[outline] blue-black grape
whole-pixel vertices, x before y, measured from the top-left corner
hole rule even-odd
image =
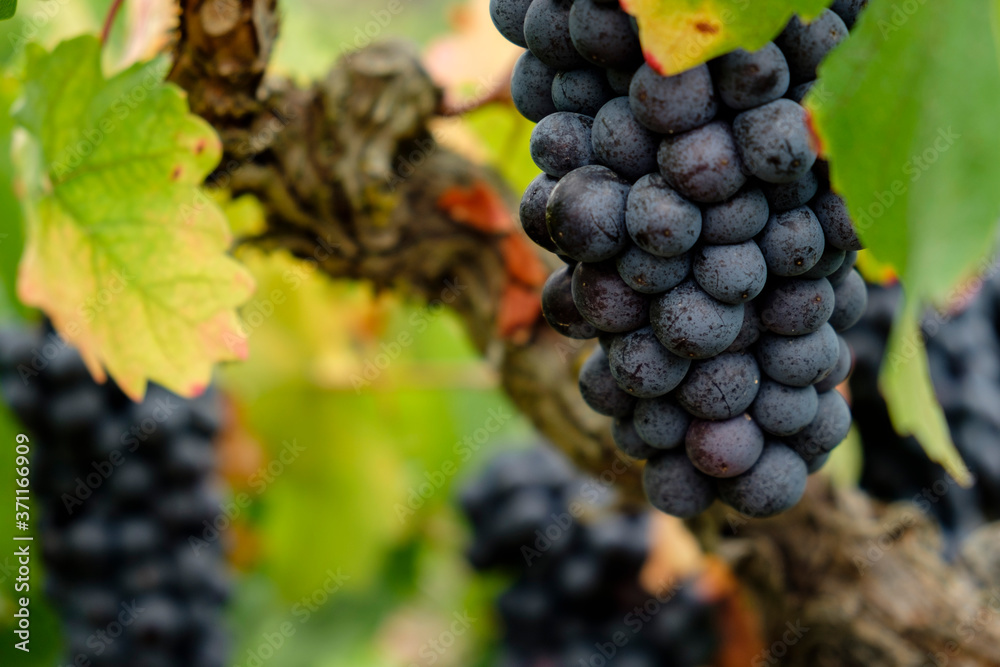
[[[546,223],[549,235],[560,252],[580,262],[596,262],[612,258],[627,247],[629,239],[625,224],[626,204],[629,193],[629,184],[608,168],[596,165],[588,165],[570,172],[555,185],[548,199],[546,209]]]
[[[648,399],[641,399],[636,402],[633,418],[634,426],[642,439],[650,445],[659,449],[672,449],[681,445],[684,441],[685,435],[692,419],[690,415],[670,396]]]
[[[673,134],[687,131],[709,122],[716,115],[717,105],[710,73],[706,65],[701,65],[673,76],[663,76],[654,71],[649,65],[644,63],[635,74],[630,84],[629,97],[633,112],[640,122],[654,132],[665,134]]]
[[[816,264],[808,271],[801,275],[802,278],[816,280],[816,279],[828,277],[836,273],[844,263],[846,255],[845,251],[829,244],[825,243],[823,252]]]
[[[849,432],[852,420],[849,406],[843,396],[838,391],[829,391],[818,395],[818,406],[815,418],[803,429],[785,438],[787,444],[807,461],[830,451],[843,441]]]
[[[762,371],[768,376],[777,381],[791,386],[802,387],[816,383],[830,375],[837,365],[840,350],[837,335],[829,324],[824,324],[818,331],[800,336],[784,336],[769,332],[762,335],[758,343],[758,359]]]
[[[617,97],[609,101],[597,112],[592,129],[593,150],[598,162],[607,166],[626,179],[634,181],[645,175],[656,171],[659,138],[640,123],[631,111],[627,97]]]
[[[806,273],[818,263],[825,249],[825,242],[822,228],[814,213],[807,206],[771,215],[757,242],[770,272],[778,276],[791,277]]]
[[[518,58],[511,75],[511,96],[515,107],[523,117],[536,123],[557,110],[552,99],[552,88],[554,79],[558,71],[541,61],[528,50]]]
[[[626,417],[631,415],[636,403],[636,398],[620,388],[611,373],[607,354],[599,345],[592,352],[581,366],[579,378],[579,387],[584,401],[595,411],[606,416],[619,417]]]
[[[648,461],[643,472],[643,486],[647,497],[652,505],[665,513],[682,518],[691,518],[706,510],[714,501],[717,496],[716,490],[710,478],[697,470],[683,451],[665,452]]]
[[[765,329],[759,318],[758,308],[755,301],[750,301],[744,304],[744,310],[743,321],[739,332],[733,343],[724,351],[728,353],[744,351],[748,349],[759,340],[761,334]]]
[[[790,77],[788,65],[780,49],[774,43],[770,42],[759,50],[752,52],[738,49],[720,57],[712,63],[713,79],[721,99],[730,108],[740,110],[757,107],[782,97],[788,88]]]
[[[575,268],[572,279],[572,288],[573,300],[582,316],[601,331],[612,333],[622,333],[638,329],[647,323],[649,312],[649,302],[647,297],[633,290],[620,278],[613,263],[581,263]]]
[[[617,448],[623,453],[633,459],[642,460],[648,459],[660,451],[643,440],[635,428],[632,417],[621,417],[613,420],[611,428],[612,438]]]
[[[843,200],[840,196],[832,192],[828,192],[819,196],[811,205],[823,229],[827,243],[847,251],[856,251],[862,249],[862,245]]]
[[[532,0],[490,0],[490,15],[494,25],[500,34],[509,41],[523,48],[528,48],[524,38],[524,29],[525,17]]]
[[[854,24],[862,11],[867,5],[869,0],[835,0],[829,8],[838,15],[843,21],[846,27],[850,29]]]
[[[690,273],[691,265],[690,253],[669,257],[662,257],[645,252],[637,246],[631,245],[616,258],[616,265],[620,276],[633,290],[648,294],[661,293],[676,286],[685,280]]]
[[[807,24],[794,15],[784,30],[775,40],[787,59],[793,81],[798,82],[816,79],[816,68],[828,52],[848,36],[848,29],[841,17],[826,8],[818,17]]]
[[[546,208],[549,197],[558,180],[542,172],[526,188],[521,200],[519,210],[519,217],[523,228],[526,234],[534,243],[551,252],[557,252],[558,249],[550,237],[546,221]]]
[[[834,289],[825,278],[814,280],[795,278],[779,281],[764,295],[760,310],[761,320],[765,327],[775,333],[790,336],[802,335],[816,331],[829,320],[834,311]]]
[[[800,431],[814,420],[818,407],[817,391],[813,386],[793,387],[765,378],[762,382],[760,388],[750,409],[750,414],[761,429],[775,436],[788,436]]]
[[[685,377],[691,364],[689,359],[679,357],[665,349],[655,336],[650,326],[636,331],[618,336],[614,340],[608,354],[611,372],[620,386],[629,393],[641,398],[652,398],[663,395],[677,387]]]
[[[607,69],[606,74],[609,84],[616,95],[628,97],[632,79],[637,69],[635,68],[629,68],[627,69]]]
[[[801,178],[790,183],[772,184],[765,184],[763,190],[772,211],[779,212],[794,209],[805,205],[817,194],[819,187],[819,181],[811,169]]]
[[[598,330],[582,317],[574,304],[571,285],[572,269],[567,266],[559,268],[550,275],[543,288],[541,301],[543,315],[550,326],[561,335],[575,339],[589,339],[597,336]]]
[[[594,164],[595,157],[593,152],[591,134],[593,118],[585,115],[568,112],[557,112],[543,118],[533,129],[530,139],[530,153],[536,165],[546,173],[554,177],[559,178],[580,167]]]
[[[701,240],[707,243],[718,244],[730,244],[739,243],[752,239],[763,229],[769,219],[769,209],[767,199],[758,187],[743,190],[724,202],[704,207]]]
[[[857,258],[857,251],[847,251],[843,262],[839,268],[826,277],[830,284],[836,288],[851,274]]]
[[[632,29],[628,15],[615,4],[598,3],[593,0],[575,0],[569,15],[569,26],[572,42],[578,52],[588,61],[603,68],[624,68],[637,65],[642,62],[642,53],[638,37]]]
[[[683,254],[693,247],[699,236],[702,226],[702,215],[700,209],[673,190],[660,174],[649,174],[636,181],[629,193],[626,214],[626,224],[629,235],[640,248],[655,255],[669,257]]]
[[[814,385],[817,392],[826,392],[834,389],[849,377],[852,366],[852,353],[849,345],[843,337],[838,336],[840,350],[837,364],[835,368],[828,377],[819,382]]]
[[[746,181],[739,153],[729,125],[721,121],[716,121],[684,133],[664,138],[660,146],[657,158],[660,171],[669,184],[686,197],[699,202],[714,203],[722,202],[736,194]]]
[[[714,478],[730,478],[742,474],[753,466],[760,456],[764,446],[764,435],[748,414],[741,414],[723,421],[694,420],[686,435],[686,452],[693,465],[702,472]]]
[[[786,511],[796,504],[804,493],[808,474],[807,466],[803,459],[785,445],[775,442],[768,442],[756,463],[746,472],[739,476],[718,481],[718,491],[723,500],[746,516],[764,518]]]
[[[614,95],[602,70],[595,68],[583,68],[559,73],[553,78],[551,96],[556,109],[561,111],[578,113],[593,117]]]
[[[812,146],[803,107],[788,99],[778,99],[763,106],[740,113],[733,121],[733,135],[745,168],[754,176],[770,183],[791,183],[804,177],[815,163],[817,155]]]
[[[570,34],[569,23],[569,15],[573,0],[533,0],[526,12],[524,26],[524,38],[527,46],[536,57],[551,67],[561,70],[575,69],[586,65],[586,62],[573,45]]]
[[[711,297],[691,279],[667,292],[654,298],[649,314],[650,322],[657,337],[669,350],[680,356],[695,359],[704,359],[721,353],[735,341],[743,322],[743,304],[725,304]]]
[[[855,325],[861,318],[867,306],[867,289],[863,279],[857,271],[853,269],[843,281],[834,288],[835,305],[830,318],[830,324],[836,331],[841,332]]]
[[[753,355],[746,353],[727,353],[694,363],[674,394],[678,403],[693,416],[709,420],[726,420],[743,413],[753,402],[759,388],[761,378],[758,365]]]
[[[723,302],[732,304],[745,302],[754,299],[764,288],[767,278],[767,266],[759,248],[754,241],[750,240],[742,243],[729,245],[702,245],[693,252],[692,273],[699,286],[711,296]]]

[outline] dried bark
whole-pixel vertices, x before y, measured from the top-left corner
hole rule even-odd
[[[586,346],[558,338],[537,316],[515,327],[505,326],[503,308],[512,304],[511,294],[537,301],[537,283],[523,277],[508,251],[513,227],[483,225],[459,206],[445,204],[448,193],[477,193],[484,185],[513,211],[513,198],[494,174],[439,146],[427,126],[441,111],[441,95],[420,66],[416,52],[401,43],[380,44],[343,58],[324,80],[307,89],[264,77],[277,28],[275,0],[185,0],[171,78],[189,92],[192,109],[214,125],[223,139],[226,157],[208,183],[257,196],[267,210],[267,232],[252,242],[315,259],[331,277],[367,280],[380,289],[395,289],[431,301],[457,292],[453,303],[476,346],[500,368],[503,386],[516,405],[555,443],[583,467],[636,496],[639,492],[638,466],[617,464],[606,421],[584,406],[576,388],[576,365]],[[746,521],[718,506],[696,525],[700,539],[729,562],[760,608],[775,653],[762,656],[758,664],[899,666],[1000,664],[1000,560],[986,534],[968,542],[963,560],[944,562],[936,528],[911,505],[882,506],[856,491],[832,490],[824,480],[812,480],[806,499],[793,511],[768,521]],[[781,642],[788,622],[810,628],[793,642]]]

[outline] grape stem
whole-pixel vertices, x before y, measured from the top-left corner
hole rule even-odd
[[[113,1],[106,15],[102,29],[101,36],[101,43],[102,45],[106,44],[109,37],[112,26],[121,6],[124,4],[124,0],[113,0]]]

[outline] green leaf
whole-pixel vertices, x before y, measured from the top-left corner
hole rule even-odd
[[[671,75],[686,70],[738,48],[757,50],[776,37],[795,13],[807,20],[816,17],[830,4],[830,0],[716,0],[621,0],[622,7],[637,19],[641,44],[647,63],[662,74]]]
[[[997,131],[996,111],[1000,108],[1000,66],[990,18],[992,0],[971,0],[959,3],[921,3],[911,12],[892,0],[872,0],[848,40],[833,51],[820,68],[820,80],[805,101],[830,164],[832,185],[846,200],[861,237],[878,264],[891,266],[904,284],[908,302],[892,341],[900,353],[905,345],[920,352],[924,346],[916,335],[918,318],[926,302],[944,303],[960,280],[986,264],[1000,210],[1000,135]],[[904,361],[883,365],[882,383],[895,424],[901,431],[916,434],[932,458],[944,464],[957,479],[964,475],[933,394],[922,355],[908,355]]]
[[[6,20],[11,18],[15,15],[17,7],[17,0],[0,0],[0,20]]]
[[[16,268],[24,246],[23,224],[20,203],[15,195],[15,181],[14,166],[11,159],[11,145],[14,124],[9,112],[14,102],[20,94],[21,88],[20,82],[13,77],[0,75],[0,222],[0,286],[0,317],[5,319],[11,316],[26,317],[29,311],[17,301],[14,290],[16,283]]]
[[[106,80],[101,72],[99,41],[89,36],[63,42],[51,54],[35,45],[28,46],[25,90],[14,117],[30,136],[19,156],[26,193],[27,242],[19,273],[18,292],[23,302],[45,310],[58,330],[77,346],[95,377],[103,379],[103,365],[127,394],[138,399],[143,394],[147,380],[153,380],[180,394],[191,396],[208,384],[215,361],[245,357],[245,338],[240,337],[235,307],[251,295],[254,284],[247,271],[225,254],[231,239],[221,210],[198,187],[220,158],[221,145],[210,125],[189,113],[183,91],[162,82],[165,62],[136,65]]]

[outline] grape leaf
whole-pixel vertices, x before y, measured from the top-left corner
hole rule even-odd
[[[637,19],[640,39],[647,63],[663,75],[674,75],[738,48],[756,51],[779,34],[794,13],[808,20],[817,16],[830,4],[829,0],[621,0],[622,8]]]
[[[883,366],[881,381],[897,429],[917,436],[929,454],[959,480],[965,476],[930,386],[916,323],[925,303],[944,304],[960,279],[986,265],[1000,211],[1000,135],[997,131],[996,111],[1000,106],[1000,63],[990,21],[992,0],[915,4],[912,12],[891,0],[872,0],[846,42],[832,52],[820,68],[820,80],[806,100],[822,148],[830,162],[832,187],[843,195],[864,242],[879,265],[891,267],[907,290],[906,317],[898,321],[892,344],[901,351],[904,345],[917,350]]]
[[[6,20],[14,17],[17,7],[17,0],[0,0],[0,20]]]
[[[28,46],[24,92],[14,117],[29,137],[19,154],[20,174],[25,186],[26,248],[19,267],[18,292],[22,302],[44,309],[62,335],[77,346],[95,377],[104,380],[103,366],[130,397],[141,398],[149,378],[186,397],[199,393],[209,382],[215,361],[244,357],[247,349],[240,342],[235,307],[249,298],[254,286],[250,274],[225,253],[231,238],[222,212],[198,187],[220,158],[221,145],[211,126],[189,113],[183,91],[163,81],[163,62],[136,65],[106,80],[101,72],[99,41],[89,35],[61,43],[50,53],[35,45]]]

